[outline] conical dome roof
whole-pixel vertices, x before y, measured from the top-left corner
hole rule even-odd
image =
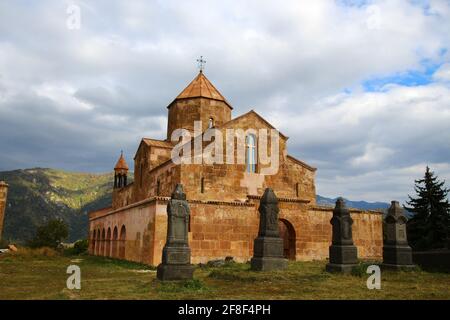
[[[124,157],[123,158],[123,153],[121,153],[120,157],[117,162],[114,168],[114,170],[128,170],[129,168]]]
[[[228,102],[218,90],[214,86],[207,78],[201,70],[196,78],[176,97],[174,101],[181,99],[194,98],[206,98],[225,102],[231,109],[232,107]]]

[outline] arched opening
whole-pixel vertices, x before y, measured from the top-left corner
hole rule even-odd
[[[106,234],[105,229],[102,230],[101,239],[101,244],[100,251],[99,255],[100,255],[104,256],[105,254],[105,238]]]
[[[91,254],[95,254],[96,237],[96,231],[95,229],[92,233],[91,241],[90,246],[90,252]]]
[[[123,225],[120,232],[119,250],[119,258],[121,259],[125,259],[126,240],[126,229],[124,225]]]
[[[106,256],[110,257],[111,255],[111,228],[108,228],[106,240],[106,249],[105,256]]]
[[[118,256],[117,248],[118,246],[118,231],[117,227],[114,227],[113,233],[112,244],[112,253],[111,255],[113,258],[117,258]]]
[[[256,136],[252,134],[248,134],[246,138],[246,171],[249,173],[256,173],[257,158],[256,147]]]
[[[101,236],[100,229],[97,229],[96,243],[95,254],[95,255],[99,255],[100,251],[101,240]]]
[[[210,129],[214,127],[214,120],[211,116],[211,118],[209,118],[208,125],[208,129]]]
[[[283,219],[279,219],[279,226],[280,236],[283,240],[284,244],[284,257],[287,259],[291,260],[295,260],[296,250],[296,239],[295,230],[291,223],[287,220]]]

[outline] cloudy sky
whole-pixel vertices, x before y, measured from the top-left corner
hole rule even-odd
[[[0,170],[35,167],[50,167],[78,171],[105,172],[111,170],[122,148],[130,164],[141,137],[165,138],[167,105],[197,74],[197,57],[203,55],[207,61],[205,73],[234,107],[234,117],[253,108],[289,137],[289,152],[317,168],[317,192],[325,196],[343,196],[356,200],[382,201],[403,200],[412,192],[413,180],[421,176],[427,163],[442,178],[450,181],[450,0],[419,1],[395,0],[251,1],[80,1],[46,1],[2,0],[0,6]],[[80,29],[74,23],[74,7],[80,9]]]

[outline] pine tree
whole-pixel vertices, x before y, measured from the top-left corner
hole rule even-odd
[[[416,250],[426,250],[436,248],[442,248],[446,247],[450,230],[450,205],[447,196],[450,190],[444,187],[444,181],[439,181],[437,176],[427,166],[424,178],[415,181],[415,191],[418,197],[414,198],[408,195],[409,200],[404,208],[414,214],[412,218],[408,221],[407,229],[408,233],[408,239],[412,248]]]

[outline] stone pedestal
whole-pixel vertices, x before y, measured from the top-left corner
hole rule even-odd
[[[329,249],[330,262],[326,266],[326,270],[330,272],[337,272],[350,273],[354,267],[358,264],[357,253],[357,248],[353,245],[348,245],[342,246],[336,245],[332,245]]]
[[[272,189],[267,188],[260,202],[259,212],[260,214],[260,221],[258,237],[254,240],[254,254],[251,260],[251,269],[257,271],[283,270],[287,268],[287,259],[284,258],[283,253],[284,249],[283,240],[279,235],[278,222],[278,213],[279,215],[278,201]]]
[[[356,246],[354,246],[352,236],[352,226],[353,222],[348,209],[347,209],[343,198],[338,198],[335,208],[333,211],[333,216],[330,222],[332,225],[332,244],[329,248],[329,262],[326,266],[326,271],[331,272],[335,272],[350,273],[354,267],[358,265],[357,250]]]
[[[195,270],[195,266],[191,265],[166,265],[160,264],[157,268],[157,278],[162,281],[177,280],[188,280],[193,279],[193,274]]]
[[[190,214],[190,210],[181,184],[178,184],[175,189],[169,202],[167,208],[168,219],[167,240],[166,244],[163,250],[162,258],[162,262],[157,269],[157,278],[162,281],[171,280],[179,280],[192,279],[195,268],[191,263],[191,251],[188,244],[188,229]]]
[[[383,251],[383,261],[382,268],[387,269],[392,269],[396,270],[401,269],[411,269],[415,268],[412,259],[412,250],[408,244],[407,241],[406,225],[407,219],[404,214],[402,209],[397,201],[392,201],[387,215],[385,219],[386,237],[384,240]]]

